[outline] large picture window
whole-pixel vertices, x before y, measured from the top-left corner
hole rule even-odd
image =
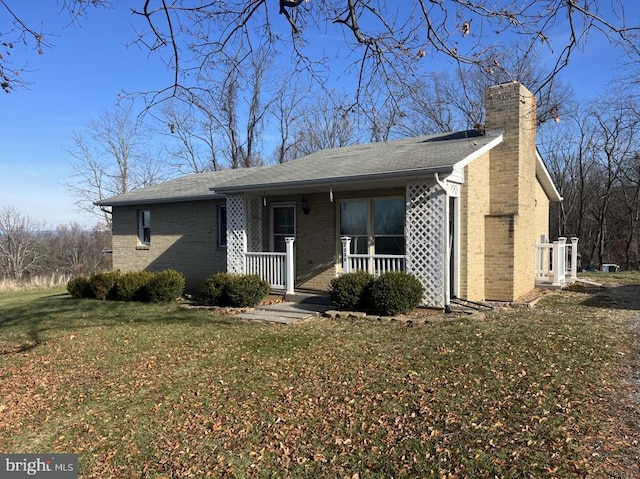
[[[373,198],[369,199],[347,200],[340,202],[340,235],[351,237],[351,254],[389,254],[400,255],[405,254],[405,239],[404,235],[405,205],[403,198]]]

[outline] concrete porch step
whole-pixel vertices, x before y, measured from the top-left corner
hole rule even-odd
[[[285,324],[289,324],[321,316],[325,312],[331,308],[330,301],[323,302],[287,301],[286,302],[276,303],[259,307],[253,310],[236,315],[239,318],[251,320],[260,320]]]

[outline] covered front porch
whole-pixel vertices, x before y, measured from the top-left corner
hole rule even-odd
[[[387,181],[383,189],[377,184],[366,183],[356,190],[353,185],[289,191],[263,191],[261,197],[252,192],[227,194],[227,272],[241,274],[256,274],[271,284],[273,290],[293,294],[299,290],[329,291],[331,280],[341,274],[362,270],[377,276],[390,271],[405,271],[417,277],[425,288],[424,305],[444,308],[454,278],[445,271],[445,265],[450,266],[451,253],[458,248],[458,238],[451,236],[457,203],[432,176],[421,182],[398,182],[394,185]]]
[[[285,252],[246,252],[245,257],[245,273],[254,274],[267,281],[271,285],[272,289],[290,294],[295,294],[295,272],[294,237],[285,237]],[[377,276],[392,271],[405,271],[406,255],[374,254],[357,254],[351,253],[351,237],[342,237],[342,270],[344,274],[357,271],[365,271]]]

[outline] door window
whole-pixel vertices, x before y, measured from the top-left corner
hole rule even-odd
[[[278,252],[285,252],[285,237],[295,237],[295,206],[274,206],[272,211],[273,217],[273,251]]]

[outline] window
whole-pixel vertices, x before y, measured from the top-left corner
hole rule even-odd
[[[218,228],[218,247],[227,247],[227,209],[226,205],[218,205],[218,216],[217,220]]]
[[[404,200],[400,198],[378,198],[372,199],[346,201],[340,202],[340,236],[351,236],[351,254],[389,254],[400,255],[405,254],[404,221],[405,207]]]
[[[368,230],[369,202],[365,200],[363,201],[354,201],[342,202],[340,205],[340,237],[347,236],[351,237],[351,253],[356,254],[367,254],[368,250]]]
[[[404,225],[404,219],[405,205],[403,200],[399,199],[377,199],[373,201],[374,217],[373,227],[375,254],[391,254],[400,255],[405,254]]]
[[[150,210],[138,210],[138,235],[139,243],[146,246],[150,245],[151,228],[150,221]]]

